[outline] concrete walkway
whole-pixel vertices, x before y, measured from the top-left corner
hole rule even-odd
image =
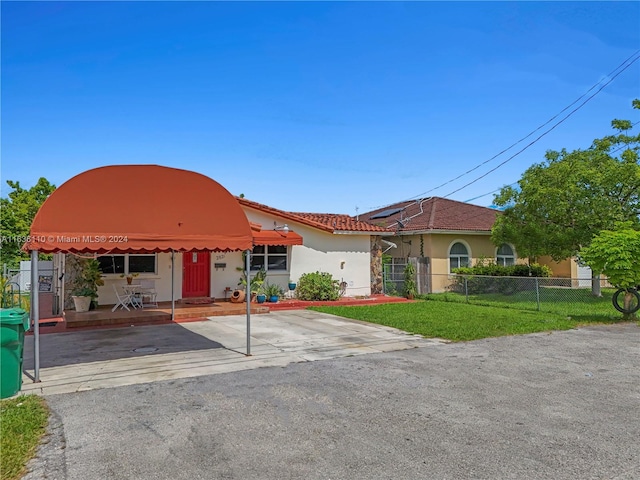
[[[245,370],[271,366],[283,366],[293,363],[407,349],[443,343],[442,341],[409,334],[392,328],[355,321],[313,311],[297,310],[251,316],[251,356],[246,356],[246,319],[244,315],[220,317],[213,317],[201,322],[94,330],[40,336],[40,383],[34,383],[26,374],[23,378],[22,393],[34,393],[46,395],[82,391]],[[33,336],[25,339],[25,354],[24,367],[28,374],[33,375]]]

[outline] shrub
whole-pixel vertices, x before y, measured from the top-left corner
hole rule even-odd
[[[413,264],[409,262],[406,266],[404,272],[404,292],[406,297],[412,299],[417,295],[417,288],[415,276],[416,276],[416,272],[415,268]]]
[[[325,272],[304,273],[300,278],[296,290],[296,294],[297,298],[308,301],[327,300],[337,300],[340,296],[340,286],[338,280],[334,280],[330,274]]]
[[[510,295],[520,291],[532,290],[536,287],[534,281],[518,280],[507,278],[494,278],[498,277],[551,277],[551,271],[549,267],[540,264],[503,266],[481,261],[473,267],[465,267],[453,269],[452,273],[458,275],[448,289],[455,292],[464,293],[466,280],[466,291],[471,294],[486,293],[498,293]]]

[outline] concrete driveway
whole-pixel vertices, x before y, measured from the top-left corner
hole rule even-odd
[[[605,479],[630,480],[640,478],[640,328],[634,323],[558,332],[499,338],[300,363],[290,363],[282,368],[265,368],[75,393],[46,396],[52,411],[51,435],[31,464],[26,480],[185,479],[367,479]]]
[[[405,349],[441,343],[437,340],[426,339],[391,328],[349,320],[313,311],[297,310],[251,316],[251,356],[246,356],[246,319],[245,315],[214,317],[205,321],[165,325],[89,330],[40,336],[40,383],[34,383],[26,374],[23,378],[22,392],[46,394],[65,393],[221,373],[271,366],[283,366],[293,363]],[[25,339],[25,357],[24,368],[33,376],[33,336]]]

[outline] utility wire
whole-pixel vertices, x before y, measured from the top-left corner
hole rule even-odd
[[[467,203],[478,199],[497,192],[501,191],[504,187],[500,187],[500,188],[494,190],[490,192],[480,195],[477,196],[467,200],[465,200],[465,203]],[[626,148],[629,148],[625,145],[623,145],[616,149],[609,153],[613,154],[616,153]],[[640,123],[640,121],[639,121],[632,124],[631,129]],[[515,182],[509,185],[508,186],[508,187],[512,187],[514,186],[519,182]]]
[[[605,76],[610,79],[603,85],[592,95],[551,128],[538,137],[532,142],[497,167],[491,170],[484,175],[445,196],[445,197],[463,189],[479,180],[514,158],[539,140],[573,114],[594,97],[620,74],[639,59],[640,49],[636,51],[608,74]],[[474,171],[505,153],[550,123],[586,96],[590,92],[601,84],[603,80],[600,80],[574,101],[544,123],[519,140],[490,158],[454,178],[435,187],[427,191],[406,199],[405,201],[420,199],[426,195],[453,182]],[[381,208],[388,205],[377,206],[371,209],[373,210]]]
[[[501,167],[526,150],[561,124],[597,95],[617,77],[640,58],[640,56],[638,56],[621,70],[614,75],[594,93],[585,100],[554,125],[520,150],[507,159],[477,178],[457,189],[445,195],[444,198],[454,194],[475,183]]]
[[[501,187],[499,188],[494,190],[490,192],[480,195],[464,201],[464,203],[467,203],[492,194],[501,191],[501,189],[506,187]],[[517,185],[518,182],[511,183],[513,184],[508,185],[508,187],[512,187],[516,185]]]

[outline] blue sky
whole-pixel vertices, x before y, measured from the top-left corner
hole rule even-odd
[[[83,171],[103,165],[153,163],[198,171],[218,181],[232,193],[284,210],[354,214],[426,193],[489,206],[493,196],[485,194],[517,181],[529,165],[543,161],[546,150],[587,148],[595,138],[611,133],[610,122],[614,117],[639,121],[638,112],[631,109],[631,100],[640,97],[640,61],[635,62],[582,108],[527,150],[472,185],[454,192],[498,165],[540,133],[501,156],[442,188],[435,188],[484,162],[552,118],[640,49],[640,2],[10,2],[2,1],[2,12],[2,196],[8,191],[4,180],[17,180],[29,188],[42,176],[57,185]],[[113,187],[104,185],[105,202]]]

